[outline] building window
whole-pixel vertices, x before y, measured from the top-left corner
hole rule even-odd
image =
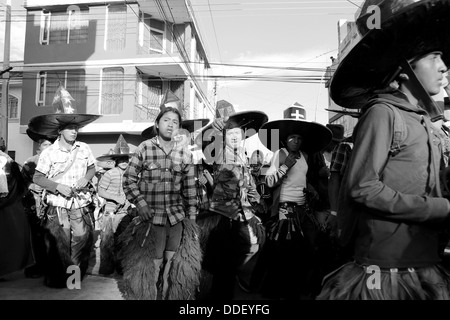
[[[138,71],[137,78],[136,88],[137,90],[135,116],[136,121],[145,121],[154,122],[160,110],[160,105],[162,101],[163,83],[164,82],[159,79],[150,78],[143,74]]]
[[[37,75],[36,104],[39,106],[48,106],[52,105],[55,93],[59,85],[62,84],[67,90],[75,101],[72,101],[74,108],[78,109],[80,113],[79,106],[84,104],[86,87],[85,89],[85,74],[84,70],[77,70],[68,70],[46,71],[42,71]]]
[[[17,119],[18,117],[18,98],[12,95],[9,95],[8,104],[8,118],[11,119]],[[0,106],[1,104],[2,98],[2,94],[0,92]]]
[[[143,49],[143,53],[163,53],[165,49],[165,22],[160,20],[152,19],[149,14],[147,14],[141,11],[140,13],[139,30],[139,46]]]
[[[18,118],[18,98],[12,95],[9,95],[8,108],[8,117],[12,119]]]
[[[123,109],[123,101],[124,79],[124,69],[120,67],[113,67],[109,68],[104,68],[102,71],[101,100],[100,107],[100,114],[107,115],[118,115],[122,113]]]
[[[127,8],[125,4],[120,4],[118,5],[110,5],[107,7],[106,18],[107,23],[106,24],[105,50],[110,51],[120,51],[125,48],[126,40],[126,32],[127,18],[126,14],[127,12]]]
[[[41,18],[40,43],[44,45],[57,44],[82,43],[87,41],[89,21],[87,20],[88,9],[81,9],[77,6],[73,6],[74,10],[67,9],[67,11],[49,11],[43,10]]]

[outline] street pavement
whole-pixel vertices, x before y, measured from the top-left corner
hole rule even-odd
[[[115,274],[111,276],[105,276],[92,274],[88,274],[82,281],[79,289],[71,289],[65,288],[59,289],[51,288],[44,286],[44,277],[34,278],[26,278],[22,270],[4,277],[0,281],[0,300],[124,300],[118,286],[121,276]],[[264,299],[259,294],[253,293],[246,293],[236,285],[235,294],[235,300],[260,300]]]
[[[29,278],[25,277],[23,269],[9,275],[5,276],[0,279],[0,301],[3,300],[124,300],[119,288],[119,284],[122,276],[116,273],[109,276],[105,276],[98,273],[100,261],[100,252],[99,250],[100,242],[97,231],[95,234],[97,240],[94,246],[87,274],[80,284],[80,289],[71,289],[65,288],[59,289],[46,287],[44,284],[44,277],[34,278]],[[262,300],[263,298],[258,294],[245,292],[236,284],[235,291],[235,300]]]
[[[119,290],[116,278],[97,275],[87,275],[82,281],[79,289],[71,289],[63,288],[61,289],[49,288],[44,285],[44,278],[25,278],[23,270],[21,270],[5,277],[0,281],[0,300],[124,300]]]

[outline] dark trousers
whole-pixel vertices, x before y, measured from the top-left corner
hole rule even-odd
[[[302,297],[313,298],[320,292],[322,279],[332,268],[333,255],[330,238],[318,225],[312,211],[306,206],[294,206],[288,215],[290,217],[282,221],[276,219],[268,222],[268,240],[264,249],[263,260],[267,261],[267,270],[262,286],[262,294],[268,298],[296,300]]]

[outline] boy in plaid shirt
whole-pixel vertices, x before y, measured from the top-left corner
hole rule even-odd
[[[160,112],[155,121],[156,136],[141,143],[137,148],[123,176],[123,189],[128,200],[136,206],[139,216],[131,225],[139,229],[135,235],[129,233],[130,227],[125,231],[122,237],[132,236],[131,245],[125,245],[122,251],[122,265],[124,273],[124,279],[130,289],[129,296],[136,296],[142,299],[175,299],[169,286],[169,275],[175,255],[183,245],[182,241],[183,233],[190,224],[184,221],[186,217],[195,222],[197,211],[196,186],[191,154],[187,148],[180,146],[172,138],[182,122],[180,111],[174,107],[163,105]],[[149,275],[150,279],[145,279],[146,284],[134,286],[133,278],[141,274]],[[157,285],[161,267],[163,268],[162,283],[162,292],[158,292]],[[195,268],[189,268],[188,272],[195,279],[196,272]],[[188,254],[195,255],[195,243]],[[190,291],[187,284],[180,292]],[[132,245],[137,243],[141,245],[137,249]],[[150,259],[149,263],[144,263],[146,258]],[[144,290],[141,286],[150,286]],[[177,292],[176,297],[181,297]]]

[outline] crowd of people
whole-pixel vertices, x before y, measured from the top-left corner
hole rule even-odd
[[[60,87],[55,100],[58,112],[31,118],[27,133],[39,146],[38,153],[21,166],[0,150],[0,277],[23,268],[27,277],[44,277],[45,286],[61,288],[66,286],[68,266],[79,266],[82,278],[86,275],[93,250],[95,229],[100,231],[100,274],[116,274],[122,278],[121,294],[127,299],[170,300],[232,300],[237,289],[258,294],[267,299],[295,300],[412,299],[450,299],[450,273],[445,249],[450,238],[450,204],[448,159],[450,152],[450,129],[446,126],[448,98],[437,101],[450,93],[446,64],[450,59],[450,3],[441,0],[403,1],[368,1],[364,3],[357,25],[362,38],[340,64],[331,81],[331,98],[340,105],[357,111],[358,122],[351,136],[345,137],[345,126],[288,118],[270,121],[263,111],[234,112],[231,105],[220,106],[214,119],[182,119],[181,101],[168,90],[152,127],[142,132],[143,141],[131,153],[121,134],[114,150],[95,159],[89,146],[77,139],[79,129],[101,116],[75,113],[66,90]],[[261,149],[247,155],[246,139],[255,135],[274,154],[268,162]],[[368,27],[366,10],[373,4],[380,5],[382,30]],[[98,175],[97,161],[112,160],[113,166]]]

